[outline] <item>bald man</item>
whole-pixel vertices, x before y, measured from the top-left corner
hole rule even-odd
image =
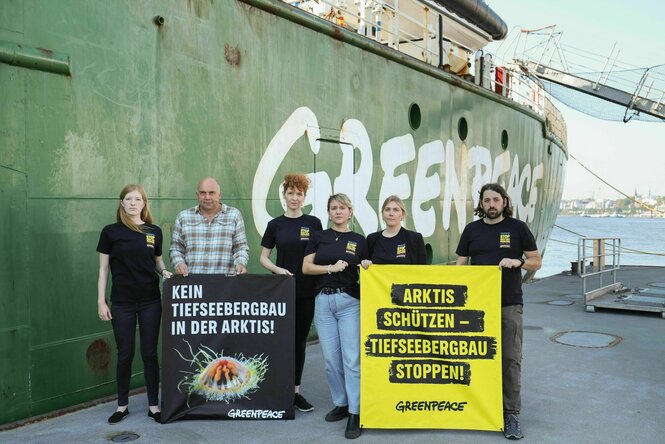
[[[170,249],[170,257],[176,273],[185,276],[189,274],[243,274],[247,272],[246,268],[249,257],[249,250],[246,238],[244,224],[241,214],[237,209],[221,203],[221,188],[215,179],[208,177],[198,182],[196,194],[199,205],[180,212],[176,219]]]

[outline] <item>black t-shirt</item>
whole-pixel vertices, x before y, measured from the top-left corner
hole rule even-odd
[[[261,246],[270,249],[276,248],[276,265],[286,269],[293,273],[296,279],[296,297],[315,297],[315,276],[302,274],[302,263],[305,249],[313,233],[322,230],[321,220],[314,216],[304,214],[296,218],[290,218],[284,215],[277,217],[269,222],[261,242]]]
[[[503,258],[520,259],[525,251],[537,251],[537,245],[532,233],[524,222],[507,216],[501,222],[494,224],[487,224],[481,219],[468,224],[462,233],[456,253],[460,256],[469,257],[472,265],[498,265]],[[511,305],[522,304],[521,268],[513,268],[509,269],[503,268],[502,273],[502,305]]]
[[[314,264],[319,265],[333,265],[339,260],[344,260],[349,264],[347,268],[341,272],[327,274],[316,276],[316,291],[319,292],[323,287],[338,288],[344,288],[346,293],[358,299],[360,295],[358,266],[362,260],[368,258],[368,253],[366,239],[360,234],[353,232],[338,232],[332,229],[315,232],[311,238],[305,250],[305,256],[315,253]]]
[[[121,223],[117,223],[105,226],[102,230],[97,248],[97,252],[109,255],[109,260],[112,277],[111,302],[127,302],[148,301],[160,298],[159,277],[156,273],[156,267],[155,256],[162,256],[162,233],[159,227],[146,223],[142,227],[146,232],[140,233],[132,230]]]
[[[409,231],[401,227],[399,232],[394,236],[389,238],[384,236],[382,231],[370,234],[367,239],[369,251],[369,259],[375,264],[425,264],[426,262],[424,243],[422,237],[419,233]]]

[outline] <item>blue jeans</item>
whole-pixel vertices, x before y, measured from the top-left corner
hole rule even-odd
[[[320,343],[325,363],[326,374],[333,402],[337,406],[348,406],[350,414],[360,414],[360,301],[345,293],[327,294],[319,293],[316,298],[315,307],[315,319]]]
[[[149,403],[150,406],[158,405],[159,375],[159,367],[157,353],[162,308],[160,298],[153,301],[133,303],[113,303],[111,307],[112,325],[118,351],[117,356],[117,376],[118,406],[128,405],[128,397],[131,374],[131,366],[135,351],[135,336],[137,321],[139,326],[140,336],[140,346],[141,354],[144,365],[144,375]]]

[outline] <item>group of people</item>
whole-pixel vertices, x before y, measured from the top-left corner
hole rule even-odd
[[[325,363],[325,371],[334,407],[324,418],[330,422],[348,418],[344,436],[351,440],[360,436],[360,306],[359,267],[366,269],[375,264],[425,264],[427,255],[422,234],[403,228],[407,213],[401,198],[388,196],[380,210],[386,228],[365,237],[350,228],[354,207],[348,196],[339,192],[329,197],[327,206],[330,228],[324,230],[319,219],[302,211],[310,181],[304,174],[287,174],[282,185],[282,194],[286,207],[285,213],[269,222],[261,242],[260,264],[272,273],[293,276],[296,283],[295,364],[294,406],[304,412],[313,411],[313,407],[300,393],[307,337],[314,318]],[[135,329],[138,321],[149,407],[148,416],[161,423],[158,401],[159,370],[157,350],[161,313],[159,279],[171,277],[162,260],[162,232],[153,224],[145,192],[140,185],[128,185],[121,191],[116,223],[103,228],[97,250],[100,256],[98,288],[98,310],[100,319],[112,322],[118,353],[117,366],[118,408],[107,421],[113,425],[128,415],[128,394],[134,348]],[[526,224],[512,217],[510,198],[499,184],[487,184],[480,190],[480,201],[474,213],[480,218],[464,229],[457,250],[457,265],[498,265],[502,270],[502,326],[504,434],[509,440],[522,438],[519,421],[522,332],[522,308],[521,269],[538,270],[542,262],[534,238]],[[242,216],[238,210],[222,203],[220,186],[213,178],[205,178],[197,185],[198,206],[180,212],[175,222],[170,248],[170,258],[176,274],[243,274],[247,272],[249,252]],[[112,274],[111,309],[106,298],[106,288],[109,266]],[[272,260],[272,250],[276,250],[276,258]]]

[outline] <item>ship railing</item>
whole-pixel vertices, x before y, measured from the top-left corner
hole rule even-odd
[[[567,129],[563,115],[560,110],[556,107],[539,79],[529,72],[520,64],[511,63],[504,66],[495,66],[490,76],[490,87],[496,92],[518,103],[528,107],[540,115],[545,117],[547,125],[547,130],[559,140],[561,147],[565,147],[567,143]]]
[[[620,268],[620,262],[621,238],[605,238],[581,237],[578,241],[578,252],[577,267],[578,273],[583,282],[583,292],[586,306],[590,306],[589,302],[594,299],[615,290],[621,289],[621,283],[617,281],[617,272]],[[596,285],[594,285],[596,276],[598,280]]]
[[[493,75],[490,73],[491,84],[491,88],[496,92],[520,104],[530,108],[540,115],[546,115],[549,98],[541,83],[536,78],[526,71],[521,66],[514,64],[510,64],[503,66],[498,66],[493,68]]]
[[[446,11],[435,3],[416,0],[281,0],[292,5],[410,56],[476,83],[532,110],[543,117],[548,115],[547,95],[539,82],[518,66],[493,67],[491,62],[480,71],[478,57],[474,57],[475,71],[471,71],[473,54],[482,54],[481,48],[493,40],[491,36],[468,22],[461,25],[461,19]],[[561,122],[551,127],[566,128],[560,115],[553,119]],[[565,133],[561,139],[565,141]]]
[[[433,5],[426,5],[415,0],[283,0],[292,5],[321,17],[373,40],[430,64],[449,66],[450,70],[458,74],[468,74],[468,61],[474,50],[466,48],[464,44],[443,33],[438,29],[440,13],[433,9]],[[437,44],[441,35],[441,45]]]

